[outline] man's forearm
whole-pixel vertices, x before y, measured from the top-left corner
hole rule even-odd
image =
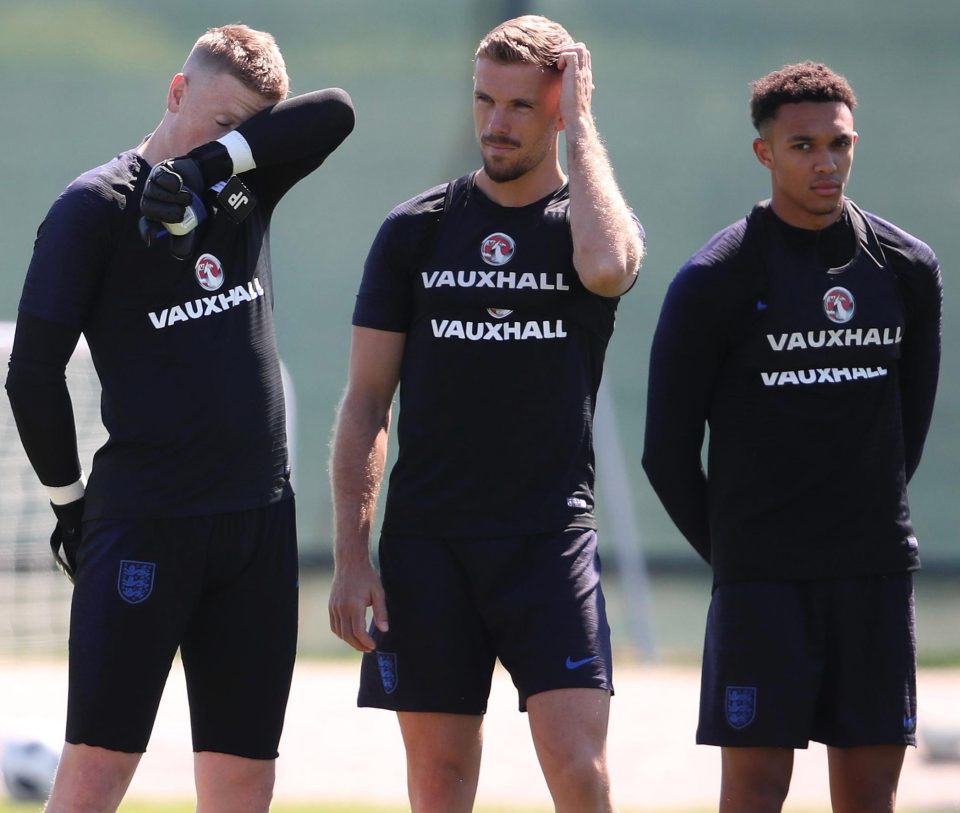
[[[574,264],[586,288],[602,295],[620,295],[632,285],[643,256],[643,245],[637,224],[630,211],[616,182],[608,156],[591,117],[583,113],[576,123],[567,125],[567,148],[570,195],[570,219],[574,248]]]
[[[77,448],[76,431],[72,406],[64,374],[66,364],[77,342],[80,331],[25,314],[20,314],[6,382],[6,388],[23,447],[41,483],[46,486],[52,503],[59,505],[70,503],[83,496],[82,474]]]
[[[378,498],[385,467],[390,416],[388,412],[381,420],[371,415],[357,414],[346,400],[341,407],[334,436],[331,464],[331,480],[334,505],[334,554],[337,561],[369,557],[369,542],[374,522]]]
[[[352,100],[345,91],[334,88],[307,93],[283,101],[256,115],[225,136],[195,149],[189,155],[198,165],[207,185],[253,169],[297,161],[314,156],[324,157],[334,151],[351,132],[355,122]]]

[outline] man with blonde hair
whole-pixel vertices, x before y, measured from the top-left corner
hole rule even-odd
[[[478,781],[483,720],[495,662],[500,659],[514,681],[557,812],[584,813],[612,811],[605,747],[612,679],[610,638],[599,576],[593,485],[592,414],[619,297],[634,283],[643,251],[642,232],[618,189],[593,120],[591,54],[559,25],[542,17],[526,16],[504,22],[483,39],[475,55],[474,121],[484,167],[398,206],[385,221],[369,253],[356,306],[349,378],[335,430],[331,468],[336,512],[336,569],[330,602],[331,627],[338,636],[364,653],[359,704],[397,710],[406,749],[409,797],[414,813],[461,813],[472,809]],[[390,481],[379,551],[382,579],[370,560],[369,537],[384,465],[392,397],[400,383],[399,456]],[[559,164],[559,132],[565,132],[568,179]],[[366,630],[366,608],[372,607],[373,627]]]
[[[40,228],[21,299],[7,387],[24,446],[59,520],[51,541],[55,556],[75,583],[70,624],[70,667],[66,741],[47,811],[115,812],[145,751],[172,659],[180,651],[188,686],[199,813],[262,813],[268,809],[296,647],[298,587],[294,502],[289,480],[282,385],[274,331],[269,229],[274,208],[289,188],[317,168],[351,131],[354,121],[350,97],[336,88],[287,99],[289,84],[283,59],[272,35],[233,24],[204,33],[169,86],[162,122],[141,144],[77,178],[54,204]],[[87,338],[102,386],[102,417],[109,436],[84,484],[64,369],[81,333]]]

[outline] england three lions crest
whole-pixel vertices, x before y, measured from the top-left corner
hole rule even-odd
[[[728,724],[735,729],[744,729],[754,721],[756,714],[756,699],[757,691],[755,687],[727,686],[725,700],[725,717]]]
[[[155,563],[126,560],[121,560],[118,578],[118,591],[121,598],[129,604],[138,604],[147,600],[153,591],[156,567]]]
[[[374,653],[377,661],[377,665],[383,689],[386,694],[391,694],[396,690],[399,680],[397,666],[397,657],[395,653],[380,652],[378,651]]]

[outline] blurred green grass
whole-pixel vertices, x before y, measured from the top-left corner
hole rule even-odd
[[[338,803],[334,804],[315,803],[317,804],[275,804],[270,808],[275,813],[403,813],[405,808],[385,806],[374,806]],[[119,813],[192,813],[195,809],[193,802],[174,802],[154,803],[130,801],[120,805]],[[475,813],[551,813],[545,808],[514,808],[481,806],[475,809]],[[0,813],[24,813],[41,810],[37,803],[17,803],[0,801]],[[643,813],[712,813],[712,809],[703,808],[683,810],[672,809],[660,811],[645,808]],[[956,809],[944,809],[900,810],[900,813],[956,813]],[[784,813],[831,813],[827,809],[818,810],[790,808],[788,804],[784,809]],[[623,808],[621,813],[640,813],[640,810]]]

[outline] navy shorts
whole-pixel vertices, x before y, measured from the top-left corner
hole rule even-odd
[[[520,710],[525,711],[527,699],[536,693],[563,688],[597,688],[612,692],[612,668],[610,634],[601,584],[596,532],[592,530],[570,529],[561,532],[509,538],[462,540],[382,536],[379,549],[381,570],[391,629],[385,634],[371,628],[378,650],[363,657],[358,705],[402,711],[484,714],[495,664],[498,657],[518,688]]]
[[[709,608],[702,672],[698,743],[723,746],[806,748],[810,739],[835,747],[916,744],[916,652],[913,589],[910,573],[892,575],[804,582],[722,584],[716,588]]]
[[[179,647],[187,683],[194,751],[210,751],[257,759],[275,759],[282,728],[296,650],[298,615],[298,567],[294,500],[290,498],[261,508],[219,515],[159,520],[107,519],[85,523],[71,610],[67,741],[134,753],[145,752],[171,663]]]

